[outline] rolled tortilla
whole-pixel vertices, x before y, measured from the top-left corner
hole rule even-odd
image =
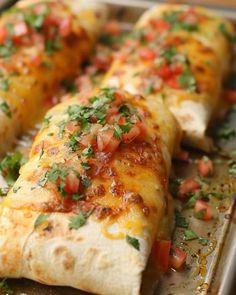
[[[184,132],[184,142],[194,147],[207,151],[212,148],[212,142],[206,135],[206,130],[211,117],[217,107],[221,93],[223,81],[229,73],[232,56],[232,42],[234,38],[234,31],[230,22],[205,9],[197,7],[195,8],[183,5],[158,5],[144,13],[138,22],[134,31],[124,45],[123,51],[112,66],[106,77],[103,85],[120,87],[132,93],[140,93],[146,97],[149,96],[153,98],[162,97],[179,122]]]
[[[101,5],[90,6],[82,1],[76,1],[76,5],[69,6],[62,1],[20,1],[19,6],[11,9],[4,14],[0,20],[0,29],[1,33],[0,42],[0,60],[1,66],[0,89],[0,154],[4,153],[11,148],[18,136],[33,126],[39,121],[46,112],[47,104],[54,95],[58,87],[63,80],[74,76],[80,64],[88,55],[91,51],[97,34],[100,30],[105,18],[105,7]]]
[[[0,276],[15,278],[25,277],[49,285],[69,286],[97,294],[112,295],[140,295],[142,274],[146,266],[153,242],[169,210],[167,190],[172,153],[179,140],[179,132],[178,125],[172,115],[161,100],[145,100],[140,96],[133,96],[125,92],[114,89],[103,89],[91,98],[76,96],[58,105],[49,111],[45,118],[43,127],[35,139],[31,152],[29,162],[21,168],[20,175],[13,188],[1,204],[0,229]]]

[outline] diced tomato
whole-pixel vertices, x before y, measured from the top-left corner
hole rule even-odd
[[[118,116],[116,116],[118,113],[118,109],[117,107],[113,107],[109,109],[108,108],[107,115],[107,121],[108,123],[112,123],[113,121]]]
[[[43,24],[45,28],[47,28],[53,26],[58,26],[59,23],[60,25],[60,21],[61,21],[59,17],[51,14],[51,15],[46,16],[44,20],[44,24]]]
[[[172,64],[171,66],[171,70],[172,74],[177,75],[181,74],[183,70],[183,68],[181,64]]]
[[[167,240],[160,240],[154,242],[152,250],[152,253],[154,260],[155,263],[162,268],[163,271],[167,271],[169,267],[169,257],[171,246],[171,241]]]
[[[201,219],[207,221],[213,218],[213,213],[212,209],[206,202],[201,200],[197,200],[195,204],[194,211],[196,217],[196,214],[200,215],[199,219]]]
[[[179,19],[184,21],[190,24],[197,24],[198,22],[198,15],[197,15],[195,10],[193,9],[188,9],[188,10],[184,12],[179,15]]]
[[[65,185],[63,189],[65,192],[70,193],[74,193],[78,192],[79,188],[80,181],[79,180],[76,174],[72,172],[66,177],[65,181]]]
[[[5,42],[7,35],[8,34],[6,29],[4,27],[0,27],[0,44],[3,44]]]
[[[29,31],[29,29],[26,23],[24,22],[20,22],[14,25],[14,38],[17,37],[21,37],[27,35]]]
[[[188,161],[189,159],[189,152],[185,150],[181,149],[178,154],[177,156],[178,158],[179,159],[183,161]]]
[[[171,78],[170,78],[165,81],[168,86],[175,89],[181,89],[181,87],[179,83],[176,78],[176,76],[175,76]]]
[[[104,29],[106,33],[111,34],[109,35],[115,36],[119,35],[121,32],[121,27],[119,22],[115,21],[111,21],[106,24]]]
[[[157,71],[157,74],[163,78],[164,79],[170,78],[172,76],[172,72],[170,68],[167,64],[162,65]]]
[[[140,135],[141,132],[139,127],[136,125],[134,125],[128,133],[124,133],[122,136],[122,141],[125,143],[127,143],[131,142]]]
[[[170,267],[175,269],[177,270],[181,268],[184,264],[186,260],[187,256],[187,253],[183,251],[176,247],[177,246],[172,245],[171,248],[171,253],[169,257],[169,263]]]
[[[197,168],[200,175],[204,177],[209,176],[211,173],[212,175],[213,169],[213,164],[211,160],[207,157],[204,157],[198,160]]]
[[[120,125],[124,125],[126,122],[126,120],[123,116],[118,119],[118,124]]]
[[[86,147],[87,146],[90,144],[94,146],[95,146],[96,141],[96,137],[98,133],[98,130],[103,126],[99,124],[93,124],[93,125],[88,134],[83,135],[80,141],[81,144]]]
[[[67,18],[63,18],[60,22],[59,27],[59,32],[62,37],[66,37],[71,34],[72,30],[72,18],[70,17],[65,17]]]
[[[144,48],[140,50],[139,53],[140,57],[145,60],[153,60],[155,59],[157,55],[154,49],[152,48]]]
[[[160,32],[163,32],[169,29],[170,28],[170,24],[169,23],[165,21],[160,19],[160,20],[155,19],[151,19],[150,22],[152,26]]]
[[[181,197],[185,197],[187,193],[195,192],[201,188],[200,184],[193,178],[190,178],[185,180],[180,184],[179,191],[179,196]]]
[[[99,132],[97,138],[97,146],[99,151],[102,152],[102,151],[109,152],[114,152],[118,147],[120,143],[120,140],[116,139],[114,136],[114,131],[111,127],[110,129],[103,131]]]
[[[233,103],[232,104],[236,103],[236,90],[226,90],[225,89],[224,94],[223,96],[225,101],[229,103]]]

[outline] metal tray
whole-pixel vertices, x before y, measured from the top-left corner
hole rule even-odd
[[[202,237],[208,237],[210,242],[207,246],[203,246],[194,240],[184,244],[182,237],[184,231],[178,228],[174,231],[173,238],[184,249],[189,253],[186,266],[183,270],[179,272],[171,271],[160,279],[153,290],[152,294],[159,295],[217,294],[222,295],[229,295],[234,282],[236,271],[236,216],[234,208],[234,198],[219,203],[222,209],[217,219],[209,222],[198,221],[192,217],[190,211],[185,210],[183,214],[187,219],[192,228]],[[110,7],[110,18],[120,20],[125,31],[131,29],[133,25],[144,11],[157,3],[149,1],[121,0],[99,1],[105,3]],[[82,295],[87,293],[67,287],[57,287],[45,286],[29,280],[23,279],[21,280],[9,280],[9,284],[13,289],[16,295]],[[195,167],[196,158],[199,158],[202,154],[195,151],[190,151],[190,163],[174,161],[173,166],[173,174],[176,177],[188,177],[196,174]],[[218,155],[214,155],[215,170],[214,177],[211,181],[217,185],[226,178],[227,170],[227,158]],[[229,9],[211,6],[211,8],[220,14],[236,22],[236,12]],[[229,145],[223,145],[222,149],[226,152],[236,148],[236,142]],[[231,117],[230,124],[236,130],[236,111],[235,116]],[[236,184],[233,184],[232,190],[236,193]],[[179,207],[178,200],[175,205]]]

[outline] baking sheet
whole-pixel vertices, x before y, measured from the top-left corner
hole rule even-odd
[[[215,294],[228,295],[234,279],[233,275],[236,269],[236,258],[235,245],[236,241],[235,226],[236,217],[234,207],[234,198],[228,198],[219,203],[222,208],[221,212],[215,220],[207,222],[201,221],[194,218],[189,210],[185,210],[183,214],[190,224],[192,229],[200,236],[209,238],[210,242],[207,246],[202,246],[197,241],[183,242],[183,229],[175,229],[173,238],[176,243],[189,253],[185,268],[179,272],[171,271],[162,278],[154,289],[154,294],[164,295],[171,294],[175,295],[202,294]],[[107,1],[98,1],[108,4],[111,10],[110,17],[121,21],[125,30],[129,30],[139,17],[145,10],[154,4],[150,1],[123,1],[109,0]],[[8,280],[10,285],[14,290],[14,294],[21,295],[25,294],[30,295],[48,294],[53,295],[76,295],[89,294],[78,290],[64,287],[54,287],[46,286],[24,279],[20,280]],[[190,163],[175,161],[173,165],[173,175],[176,177],[188,177],[196,174],[196,159],[203,155],[194,151],[190,151]],[[228,158],[214,155],[215,170],[214,177],[211,181],[217,185],[222,182],[226,181],[228,168]],[[229,10],[216,8],[215,10],[225,16],[236,21],[236,14]],[[226,152],[236,147],[236,142],[231,142],[229,146],[222,145]],[[230,122],[232,127],[236,128],[236,111]],[[235,183],[233,183],[231,188],[232,194],[236,191]],[[20,142],[21,148],[24,144],[25,140]],[[180,205],[177,200],[176,207]]]

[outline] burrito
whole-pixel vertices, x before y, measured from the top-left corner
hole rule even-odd
[[[86,3],[79,1],[73,3],[67,0],[65,5],[63,1],[20,1],[19,6],[14,7],[3,14],[0,20],[0,154],[4,153],[12,147],[17,137],[24,132],[35,125],[36,122],[42,118],[46,111],[46,109],[53,99],[57,89],[64,80],[74,76],[80,64],[89,54],[93,46],[97,34],[100,30],[105,18],[105,10],[104,6]]]
[[[142,274],[147,264],[153,243],[160,230],[163,230],[163,221],[170,210],[170,205],[167,190],[172,154],[179,141],[179,128],[176,121],[165,105],[162,100],[148,100],[139,95],[131,95],[124,91],[113,88],[105,88],[95,92],[92,97],[77,95],[52,108],[46,115],[41,129],[35,139],[31,150],[29,161],[20,169],[20,176],[1,204],[0,227],[0,277],[17,278],[27,278],[49,285],[69,286],[97,294],[112,295],[140,295]]]
[[[135,94],[139,93],[154,99],[162,98],[178,120],[183,130],[183,142],[191,146],[208,151],[212,148],[212,142],[206,134],[208,124],[219,103],[223,82],[230,72],[230,65],[233,51],[232,44],[235,39],[233,28],[230,22],[203,8],[178,5],[158,5],[144,13],[136,25],[136,27],[124,44],[122,52],[114,62],[104,81],[104,86],[122,88]]]

